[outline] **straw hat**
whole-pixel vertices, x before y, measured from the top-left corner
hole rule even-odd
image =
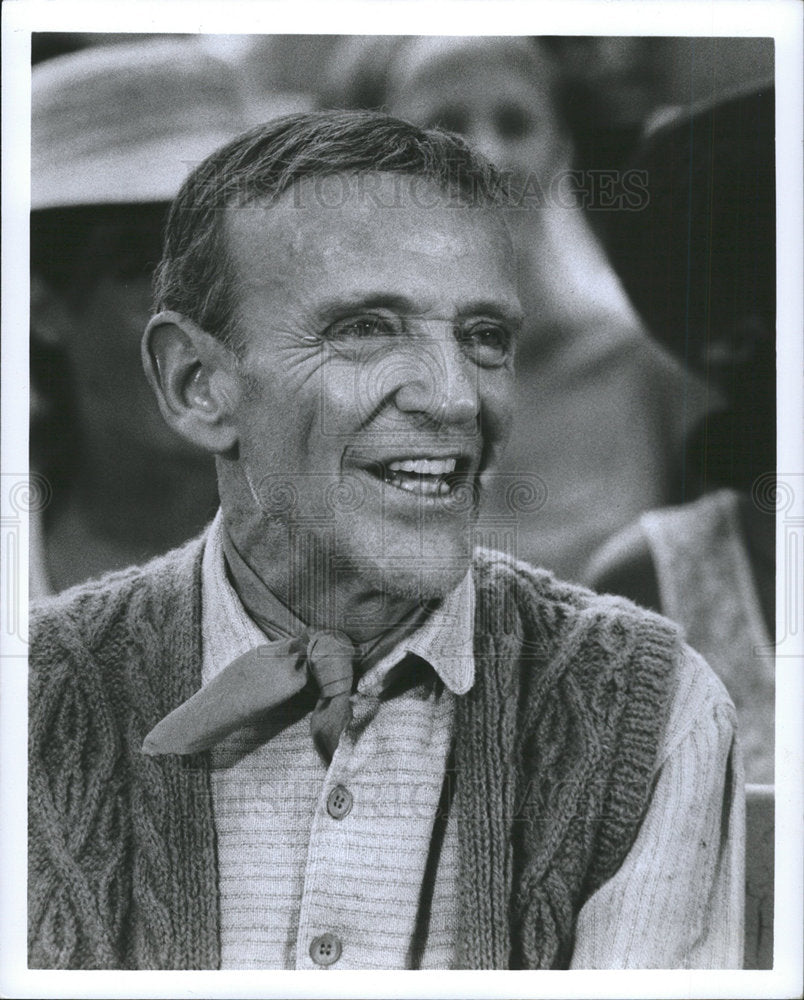
[[[195,39],[170,38],[100,46],[59,57],[35,66],[32,76],[32,209],[102,204],[170,201],[193,166],[247,127],[242,101],[242,82],[236,69],[204,51]]]

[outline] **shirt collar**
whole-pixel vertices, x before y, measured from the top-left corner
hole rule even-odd
[[[358,691],[365,694],[378,694],[386,674],[408,653],[418,656],[429,663],[447,687],[455,694],[466,694],[474,684],[474,662],[473,647],[475,595],[472,575],[469,571],[458,585],[415,631],[404,637],[396,647],[363,675],[358,682]],[[202,683],[206,684],[233,659],[264,643],[267,637],[248,614],[228,578],[224,558],[222,513],[219,509],[207,535],[202,565],[202,632],[203,648]],[[270,614],[288,615],[287,623],[280,616],[277,623],[291,632],[297,619],[278,599]]]

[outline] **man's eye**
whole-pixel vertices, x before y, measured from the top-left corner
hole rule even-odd
[[[342,341],[353,341],[364,340],[372,338],[392,336],[399,332],[399,321],[387,317],[373,316],[366,316],[338,321],[329,327],[326,333],[327,340]]]
[[[459,331],[459,339],[464,351],[474,362],[482,367],[497,367],[503,365],[510,356],[512,348],[512,334],[507,328],[491,323],[479,323]]]

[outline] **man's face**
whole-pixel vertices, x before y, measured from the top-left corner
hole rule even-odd
[[[430,599],[446,592],[466,571],[471,554],[471,530],[476,506],[473,488],[496,461],[510,421],[514,337],[520,320],[509,237],[496,210],[459,204],[422,179],[387,174],[307,179],[271,207],[252,206],[228,212],[227,241],[236,286],[241,337],[240,394],[235,413],[238,435],[238,466],[268,537],[291,539],[284,556],[291,584],[306,573],[329,573],[326,590],[359,578],[393,594]]]

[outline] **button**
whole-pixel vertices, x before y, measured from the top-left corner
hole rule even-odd
[[[336,785],[329,794],[327,801],[327,810],[330,816],[335,819],[342,819],[350,812],[353,804],[353,798],[350,792],[343,785]]]
[[[334,964],[339,958],[342,951],[342,947],[340,939],[335,935],[331,933],[326,933],[313,939],[310,946],[310,954],[313,961],[317,964],[323,966],[328,966]]]

